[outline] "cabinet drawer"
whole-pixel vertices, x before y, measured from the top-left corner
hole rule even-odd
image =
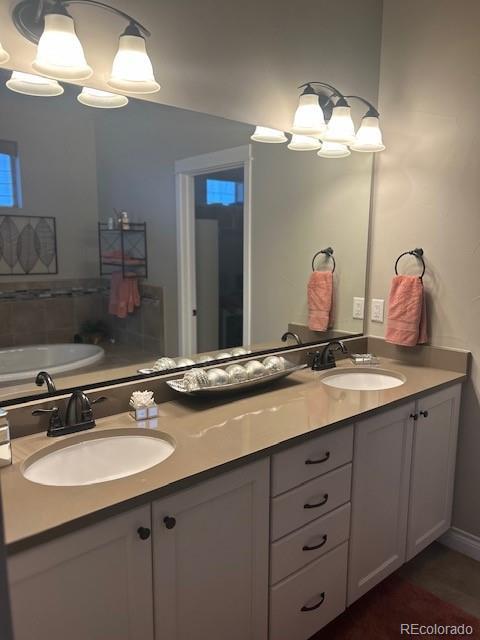
[[[276,540],[334,509],[350,500],[351,484],[351,463],[326,474],[284,494],[273,498],[271,516],[271,539]]]
[[[282,538],[271,545],[271,584],[275,584],[287,576],[322,556],[349,538],[350,518],[350,502],[336,509],[330,513],[317,519],[293,533]]]
[[[270,589],[270,640],[306,640],[345,610],[346,597],[347,551],[348,542],[340,546]]]
[[[272,455],[272,495],[275,496],[340,466],[344,465],[352,460],[353,448],[353,424],[322,434],[303,443],[276,454]]]

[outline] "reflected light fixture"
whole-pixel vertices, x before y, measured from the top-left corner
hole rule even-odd
[[[13,71],[9,80],[7,80],[6,85],[11,91],[31,96],[36,96],[51,97],[58,96],[64,93],[63,87],[55,80],[40,76],[17,71]]]
[[[18,31],[31,42],[38,44],[36,57],[32,65],[37,72],[45,76],[59,80],[72,81],[86,80],[94,72],[87,62],[82,45],[76,33],[74,20],[67,11],[70,5],[78,4],[88,7],[94,7],[111,12],[127,21],[128,25],[120,37],[119,47],[113,63],[112,72],[108,84],[118,90],[133,93],[152,93],[159,90],[160,86],[155,80],[152,64],[146,50],[145,39],[152,34],[138,21],[126,13],[99,0],[21,0],[13,9],[12,18]]]
[[[255,130],[250,139],[257,142],[270,143],[274,144],[283,143],[287,142],[287,138],[283,131],[276,129],[266,127],[262,126],[256,126]]]
[[[379,152],[385,149],[379,123],[379,112],[370,102],[360,96],[354,95],[345,95],[332,85],[324,82],[316,81],[310,81],[297,88],[302,89],[291,129],[292,139],[288,145],[289,149],[297,151],[318,150],[318,156],[325,158],[343,158],[351,155],[350,150],[361,152]],[[357,133],[355,133],[355,125],[351,114],[350,99],[357,100],[364,104],[368,109],[363,118]],[[262,127],[257,127],[252,139],[261,142],[284,141],[265,139],[257,133]]]
[[[309,136],[297,134],[293,134],[290,143],[287,145],[289,149],[297,151],[308,151],[320,149],[321,145],[320,141],[316,138]]]
[[[90,107],[108,109],[125,107],[129,102],[127,97],[121,95],[83,86],[82,92],[77,96],[77,100],[82,104]]]
[[[0,65],[7,63],[10,58],[10,56],[6,50],[5,50],[0,41]]]

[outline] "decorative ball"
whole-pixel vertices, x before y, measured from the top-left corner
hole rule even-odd
[[[219,352],[215,357],[216,360],[231,358],[232,356],[232,354],[228,352]]]
[[[268,371],[272,373],[281,371],[285,369],[285,363],[284,358],[277,356],[272,355],[267,357],[263,360],[263,364]]]
[[[176,369],[177,365],[176,361],[172,358],[166,357],[162,357],[155,362],[153,366],[153,369],[158,371],[162,371],[172,369]]]
[[[213,368],[207,371],[207,376],[211,387],[212,386],[217,386],[230,383],[229,374],[225,370],[218,368]]]
[[[247,355],[249,353],[245,348],[241,347],[236,347],[231,350],[231,355],[236,357],[237,356]]]
[[[205,363],[213,361],[214,359],[211,355],[205,354],[196,357],[196,363],[201,364],[201,363]]]
[[[266,374],[267,370],[265,366],[260,362],[256,360],[248,361],[244,366],[247,372],[249,378],[255,378],[260,377]]]
[[[246,368],[239,364],[232,364],[227,367],[226,371],[229,377],[230,383],[237,383],[245,381],[249,378]]]
[[[179,367],[184,367],[191,366],[195,364],[194,360],[193,360],[189,358],[178,358],[176,361],[176,366]]]
[[[208,387],[210,383],[207,375],[204,369],[192,369],[184,374],[183,380],[186,391],[192,391],[197,390],[203,387]]]

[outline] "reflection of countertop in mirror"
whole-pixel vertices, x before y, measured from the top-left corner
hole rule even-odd
[[[158,495],[183,487],[201,474],[212,474],[230,464],[250,458],[267,455],[277,448],[301,440],[305,435],[326,427],[349,423],[361,415],[369,414],[446,385],[465,380],[465,373],[427,367],[408,366],[397,361],[381,358],[381,367],[402,374],[407,380],[402,386],[382,391],[349,391],[328,387],[320,382],[322,374],[307,370],[296,373],[286,380],[257,394],[214,402],[180,399],[160,404],[158,419],[138,425],[169,434],[176,442],[175,452],[160,465],[128,477],[95,485],[72,487],[43,486],[27,481],[21,473],[21,465],[27,457],[57,442],[43,433],[13,440],[14,464],[0,471],[7,542],[13,551],[35,540],[68,530],[97,517],[100,510],[104,515],[126,508],[134,503],[147,502]],[[128,413],[98,420],[96,431],[130,429],[136,425]],[[95,432],[91,431],[64,437],[78,442],[80,436],[91,438]],[[351,367],[350,361],[344,361],[338,368]]]

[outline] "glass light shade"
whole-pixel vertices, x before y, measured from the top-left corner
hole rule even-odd
[[[7,52],[3,47],[1,43],[0,44],[0,64],[5,64],[10,59],[10,55]]]
[[[126,106],[128,103],[128,98],[122,95],[112,93],[87,87],[84,87],[81,93],[77,96],[77,100],[82,104],[89,107],[109,109],[114,108],[120,108]]]
[[[129,93],[146,94],[156,92],[160,90],[160,85],[155,81],[152,64],[146,50],[145,42],[144,38],[140,36],[124,34],[119,37],[119,47],[114,59],[110,78],[107,83],[112,88]]]
[[[10,79],[6,82],[6,86],[11,90],[15,92],[27,95],[49,97],[58,96],[64,93],[63,87],[55,80],[31,74],[24,73],[19,71],[13,71]]]
[[[339,143],[324,141],[320,149],[317,153],[318,156],[325,158],[341,158],[348,157],[351,153],[347,146],[343,144]]]
[[[46,14],[44,30],[38,44],[36,57],[32,65],[34,70],[48,77],[64,81],[83,80],[88,78],[94,73],[86,61],[82,45],[76,34],[73,20],[70,16],[58,14]]]
[[[320,149],[321,145],[320,141],[316,138],[309,136],[294,134],[292,137],[291,141],[288,145],[289,149],[297,151],[310,151]]]
[[[355,142],[349,147],[353,150],[359,152],[376,152],[383,151],[385,147],[382,140],[382,134],[379,125],[379,121],[378,117],[365,116],[363,119],[360,127],[357,133]]]
[[[326,126],[323,112],[319,104],[318,96],[314,94],[302,94],[299,99],[299,104],[295,113],[293,125],[291,131],[293,134],[306,135],[316,137],[321,135],[326,130]]]
[[[284,132],[276,129],[260,126],[256,126],[255,130],[250,139],[257,142],[268,143],[283,143],[287,141],[287,137],[285,136]]]
[[[335,142],[343,144],[352,144],[355,140],[355,129],[353,121],[351,117],[351,110],[349,106],[337,106],[333,108],[332,116],[328,124],[326,131],[323,136],[323,140],[331,142]]]

